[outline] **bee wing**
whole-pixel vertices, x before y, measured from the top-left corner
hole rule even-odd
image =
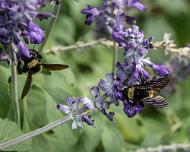
[[[164,77],[158,78],[153,78],[153,79],[146,82],[141,85],[136,86],[138,90],[139,89],[142,90],[140,89],[147,90],[151,89],[157,91],[158,91],[158,92],[166,86],[167,86],[167,85],[171,79],[171,76],[169,75]]]
[[[24,87],[22,92],[21,99],[23,99],[27,94],[28,93],[31,86],[32,80],[32,74],[28,74]]]
[[[144,98],[141,100],[144,104],[148,104],[153,106],[157,108],[163,108],[168,105],[168,103],[165,99],[164,97],[157,95],[159,96],[153,97],[155,98],[148,97]]]
[[[40,63],[41,66],[45,69],[52,71],[63,70],[69,67],[68,65],[60,64],[50,64],[44,63]]]

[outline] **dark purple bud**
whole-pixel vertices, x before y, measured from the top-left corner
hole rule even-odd
[[[86,123],[90,126],[94,126],[94,120],[92,120],[90,115],[82,115],[81,120]]]
[[[95,7],[89,6],[88,4],[87,8],[84,9],[80,12],[86,15],[85,25],[86,24],[87,25],[91,25],[94,20],[94,18],[100,14],[99,10]]]
[[[152,49],[153,47],[152,41],[152,37],[149,38],[144,40],[143,43],[144,47],[147,49]]]
[[[40,20],[47,19],[51,17],[53,17],[51,13],[38,13],[36,17]]]
[[[110,121],[113,121],[113,116],[116,114],[113,112],[108,112],[104,109],[106,108],[101,108],[103,109],[99,109],[101,113],[107,117]]]

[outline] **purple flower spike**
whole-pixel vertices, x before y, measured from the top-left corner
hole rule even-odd
[[[17,56],[21,58],[25,58],[30,56],[29,49],[28,47],[27,49],[25,43],[30,44],[28,43],[35,44],[40,44],[43,42],[44,36],[44,31],[36,24],[33,22],[37,19],[47,19],[53,15],[49,13],[42,13],[38,11],[45,6],[46,1],[44,0],[0,0],[0,11],[1,9],[0,21],[1,25],[0,30],[0,42],[5,48],[9,45],[15,44],[14,45],[18,47],[18,52]],[[22,41],[24,38],[24,42]]]
[[[100,14],[99,10],[95,7],[90,6],[86,6],[88,7],[84,9],[81,11],[83,14],[86,14],[86,18],[85,23],[87,25],[91,25],[94,20],[94,18]]]

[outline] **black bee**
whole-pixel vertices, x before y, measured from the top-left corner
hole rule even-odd
[[[142,83],[138,85],[127,86],[127,87],[123,89],[123,94],[125,98],[134,102],[134,103],[139,102],[144,104],[148,104],[158,108],[162,108],[166,106],[168,104],[164,97],[158,95],[161,90],[165,87],[166,87],[169,82],[171,78],[171,77],[169,74],[168,76],[157,78],[152,78],[152,79]]]
[[[60,64],[52,64],[42,63],[41,61],[42,57],[40,53],[35,50],[30,50],[30,58],[25,58],[21,60],[18,60],[17,69],[18,73],[20,74],[24,73],[28,73],[27,79],[24,86],[22,93],[21,98],[22,99],[26,96],[30,88],[32,81],[32,75],[37,73],[43,68],[52,71],[63,70],[69,67],[68,65]]]

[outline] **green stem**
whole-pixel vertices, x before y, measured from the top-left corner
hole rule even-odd
[[[52,29],[58,17],[61,6],[61,2],[57,3],[55,3],[53,14],[55,16],[51,18],[48,28],[46,32],[46,34],[45,38],[43,42],[40,46],[38,50],[40,51],[38,52],[41,52],[45,45],[49,36]]]
[[[69,115],[68,115],[63,118],[57,120],[43,127],[33,131],[20,136],[15,138],[16,139],[12,139],[3,143],[0,143],[0,150],[2,150],[13,145],[15,145],[19,143],[23,142],[30,139],[43,133],[48,131],[65,123],[70,120],[71,120],[71,116]]]
[[[17,80],[17,59],[16,54],[13,49],[15,48],[12,48],[14,47],[10,48],[10,54],[12,62],[11,69],[11,91],[12,101],[15,112],[15,120],[20,127],[20,107],[18,97],[17,91],[18,93],[17,87],[18,89]]]
[[[118,58],[118,49],[117,44],[118,43],[114,42],[114,50],[113,63],[113,67],[114,79],[116,74],[116,69],[115,65],[117,64]]]

